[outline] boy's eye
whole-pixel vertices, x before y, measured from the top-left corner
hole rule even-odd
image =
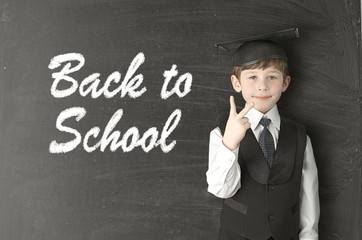
[[[276,79],[276,77],[274,76],[269,76],[268,78],[272,80]]]
[[[249,79],[254,80],[256,79],[256,76],[250,76]]]

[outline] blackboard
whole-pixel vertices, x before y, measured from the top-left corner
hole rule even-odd
[[[46,0],[2,0],[0,7],[0,130],[0,239],[136,239],[217,239],[221,201],[207,192],[206,176],[209,132],[215,127],[216,105],[228,107],[228,96],[233,93],[240,104],[242,99],[233,92],[229,79],[231,71],[230,53],[215,49],[214,44],[245,37],[299,26],[301,39],[281,43],[289,54],[292,84],[280,101],[279,108],[283,114],[305,124],[312,141],[319,171],[321,210],[320,239],[359,240],[361,211],[361,76],[361,27],[360,2],[356,0],[342,1],[313,0],[301,1],[248,1],[244,0],[206,1]],[[120,132],[120,140],[127,131],[132,137],[136,128],[140,139],[148,130],[149,136],[144,145],[155,143],[153,148],[146,151],[140,146],[126,149],[133,143],[130,136],[123,146],[111,150],[109,144],[102,149],[97,144],[110,120],[115,114],[120,118],[113,130]],[[69,74],[79,84],[77,89],[68,96],[59,97],[52,89],[55,73],[59,73],[70,59],[72,68],[84,60],[83,67]],[[58,130],[56,123],[60,116],[64,117],[63,125],[75,130],[84,139],[90,129],[88,145],[96,148],[86,150],[82,141],[68,152],[53,153],[50,149],[51,142],[66,143],[76,138],[76,134]],[[109,95],[102,93],[95,97],[78,91],[83,80],[88,79],[88,84],[83,83],[84,90],[98,76],[100,89],[111,75]],[[142,83],[134,89],[139,95],[124,91],[111,96],[125,78],[132,62],[137,66],[127,81],[131,89],[142,74]],[[175,126],[164,139],[165,149],[161,145],[160,136],[170,118],[169,126]],[[69,89],[74,82],[61,81],[56,89]],[[167,86],[162,93],[167,77],[172,75]],[[65,61],[58,66],[59,57]],[[120,75],[119,83],[113,81]],[[152,137],[158,130],[157,139]]]

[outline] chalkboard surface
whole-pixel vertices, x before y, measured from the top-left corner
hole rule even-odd
[[[282,113],[305,124],[312,140],[319,172],[321,208],[320,239],[359,240],[361,209],[361,107],[360,2],[356,0],[336,1],[319,0],[253,1],[197,1],[57,0],[1,0],[0,5],[0,148],[0,238],[12,240],[27,239],[103,239],[148,240],[173,239],[217,239],[221,206],[221,200],[208,193],[205,174],[208,162],[208,133],[215,127],[216,105],[228,109],[228,96],[234,94],[241,107],[242,99],[233,92],[229,79],[231,71],[230,53],[215,49],[213,44],[298,26],[302,38],[282,43],[289,54],[292,84],[280,101],[279,108]]]

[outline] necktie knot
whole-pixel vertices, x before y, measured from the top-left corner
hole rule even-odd
[[[271,119],[266,118],[262,118],[260,121],[260,123],[264,128],[267,127],[268,127],[269,123],[270,125]]]

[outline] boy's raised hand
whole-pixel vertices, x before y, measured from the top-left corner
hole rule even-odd
[[[223,138],[223,143],[227,148],[231,150],[235,150],[239,145],[240,141],[241,142],[250,126],[249,120],[245,116],[250,109],[254,106],[254,103],[248,103],[243,110],[238,113],[236,111],[236,107],[235,103],[234,98],[233,96],[230,96],[230,112],[228,120],[226,125],[225,132]]]

